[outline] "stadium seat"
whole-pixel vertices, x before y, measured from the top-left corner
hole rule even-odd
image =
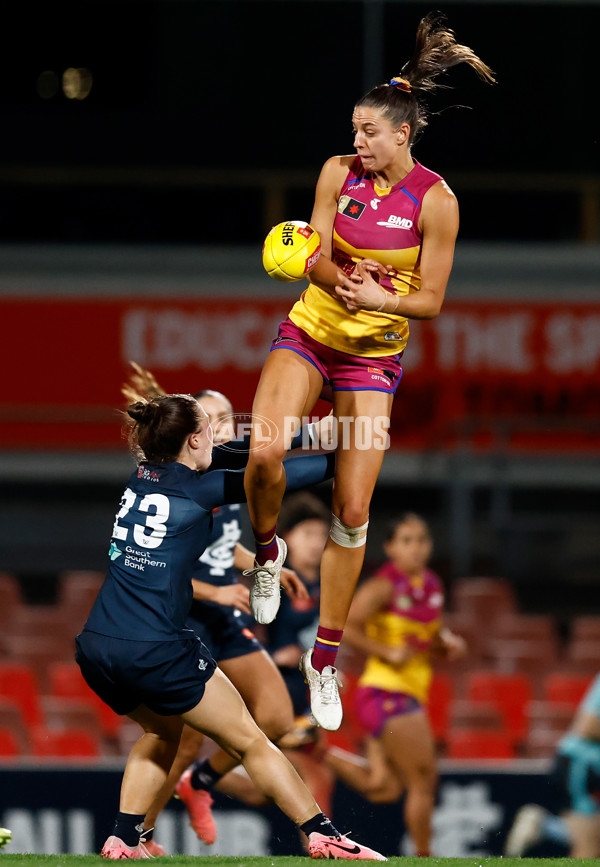
[[[42,725],[33,727],[31,731],[32,754],[37,757],[69,758],[98,757],[101,753],[100,744],[94,734],[83,729],[62,729],[54,730]]]
[[[487,649],[487,657],[490,667],[500,673],[509,674],[524,674],[541,683],[544,676],[557,666],[559,658],[559,648],[554,640],[532,638],[524,639],[494,638],[489,641]]]
[[[472,728],[452,729],[448,734],[446,756],[450,759],[516,759],[516,752],[510,737],[501,732]]]
[[[580,615],[572,619],[570,631],[571,640],[575,639],[600,640],[600,615]]]
[[[497,704],[466,699],[457,699],[452,702],[449,709],[449,721],[451,729],[474,728],[509,733],[502,708]]]
[[[24,601],[20,584],[16,576],[10,573],[4,572],[0,572],[0,624],[4,625],[11,620],[13,612],[20,607],[24,605]]]
[[[20,754],[27,754],[30,748],[29,739],[29,730],[22,713],[21,707],[15,701],[3,698],[0,698],[0,729],[12,732]]]
[[[100,741],[103,736],[103,728],[100,710],[88,702],[77,699],[49,696],[42,696],[41,700],[45,723],[46,727],[53,730],[74,729],[84,729],[92,734]]]
[[[500,615],[494,622],[493,627],[494,635],[499,638],[544,640],[558,644],[558,631],[555,619],[548,615],[532,615],[515,612],[507,612]]]
[[[563,735],[559,730],[540,725],[532,728],[528,733],[522,748],[522,756],[525,758],[538,759],[551,759],[559,742]]]
[[[493,704],[503,713],[507,729],[513,741],[522,741],[526,734],[528,729],[527,707],[533,697],[533,685],[531,680],[526,674],[505,674],[492,670],[475,670],[466,676],[465,687],[465,696],[472,701]]]
[[[572,638],[567,645],[566,651],[564,657],[566,663],[572,665],[579,673],[596,674],[600,669],[600,639]]]
[[[35,636],[5,634],[3,638],[5,646],[11,659],[27,666],[34,672],[41,692],[48,692],[48,668],[54,662],[60,660],[72,660],[74,656],[75,645],[73,636],[67,634]]]
[[[454,678],[448,674],[435,671],[429,694],[428,709],[428,713],[434,736],[437,741],[444,741],[448,728],[448,723],[449,707],[455,696],[455,685]]]
[[[487,577],[459,578],[452,585],[450,596],[451,604],[450,609],[455,612],[470,612],[474,614],[482,625],[489,626],[490,621],[501,614],[518,610],[517,598],[513,586],[507,579]]]
[[[11,635],[28,636],[30,640],[40,638],[70,635],[74,638],[77,633],[73,625],[64,612],[55,605],[21,605],[14,610],[9,621],[4,627],[5,634]]]
[[[58,607],[71,618],[76,632],[80,632],[104,580],[104,573],[92,571],[65,571],[59,575],[57,602]]]
[[[123,718],[112,711],[90,688],[82,676],[78,665],[74,661],[53,662],[48,668],[48,695],[56,698],[73,699],[85,702],[91,706],[100,716],[104,736],[108,738],[116,738],[123,723]]]
[[[3,698],[12,700],[20,709],[25,723],[29,726],[38,725],[42,720],[42,712],[39,693],[39,684],[34,670],[24,663],[5,661],[0,662],[0,694]]]
[[[527,708],[527,716],[529,723],[529,733],[535,729],[542,729],[553,730],[557,732],[561,735],[565,733],[571,724],[573,719],[574,711],[572,705],[550,701],[543,700],[530,702]]]
[[[543,698],[549,701],[567,704],[574,710],[583,698],[593,679],[592,675],[586,674],[580,674],[565,672],[552,672],[544,678],[543,685]]]
[[[17,734],[13,728],[0,725],[0,758],[5,759],[15,757],[22,755],[22,752]]]

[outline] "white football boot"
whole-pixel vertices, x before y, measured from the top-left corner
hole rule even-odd
[[[278,550],[278,557],[274,560],[268,560],[264,565],[260,565],[255,561],[255,567],[242,573],[253,578],[253,585],[250,592],[250,603],[252,614],[258,624],[270,624],[276,617],[280,604],[280,574],[287,555],[287,544],[277,536]]]
[[[304,676],[305,681],[309,687],[312,716],[321,727],[332,732],[340,728],[343,716],[343,710],[338,688],[342,685],[337,673],[337,669],[331,666],[325,666],[321,673],[314,669],[311,663],[313,648],[309,648],[300,658],[299,668]]]
[[[537,804],[526,804],[518,810],[511,829],[506,840],[505,849],[505,855],[512,857],[521,857],[530,848],[541,840],[541,828],[544,818],[550,814],[547,810]]]

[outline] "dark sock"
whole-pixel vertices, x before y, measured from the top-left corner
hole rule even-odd
[[[207,759],[194,763],[190,781],[192,788],[198,790],[203,789],[208,791],[221,779],[222,774],[214,770]]]
[[[256,553],[255,557],[258,564],[263,566],[269,560],[273,561],[277,559],[279,553],[279,549],[276,534],[276,525],[271,530],[266,533],[260,533],[255,530],[253,531],[256,544]]]
[[[113,835],[119,838],[128,846],[133,848],[137,847],[140,840],[140,836],[143,830],[144,815],[136,815],[119,812],[116,819],[113,831]]]
[[[306,834],[307,838],[311,833],[316,832],[329,837],[340,837],[342,836],[332,823],[330,819],[326,817],[324,813],[317,813],[317,814],[299,827]]]
[[[311,659],[311,664],[316,671],[321,672],[328,665],[335,667],[336,663],[336,658],[343,635],[343,630],[338,630],[328,629],[319,625]]]
[[[149,829],[143,830],[140,838],[140,842],[145,843],[150,842],[153,838],[154,831],[154,827]]]

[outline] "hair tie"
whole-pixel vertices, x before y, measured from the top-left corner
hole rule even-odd
[[[389,85],[405,92],[409,93],[413,90],[410,83],[408,80],[401,77],[394,77],[389,81]]]

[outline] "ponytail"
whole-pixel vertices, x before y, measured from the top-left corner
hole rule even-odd
[[[453,31],[446,26],[446,17],[437,12],[430,13],[421,20],[417,30],[415,48],[412,56],[403,66],[400,74],[384,84],[374,87],[357,102],[356,107],[368,107],[380,110],[395,128],[406,122],[411,126],[410,145],[427,124],[427,109],[423,95],[448,86],[439,82],[438,77],[454,66],[463,62],[472,67],[481,79],[488,83],[495,83],[494,72],[467,46],[457,43]]]

